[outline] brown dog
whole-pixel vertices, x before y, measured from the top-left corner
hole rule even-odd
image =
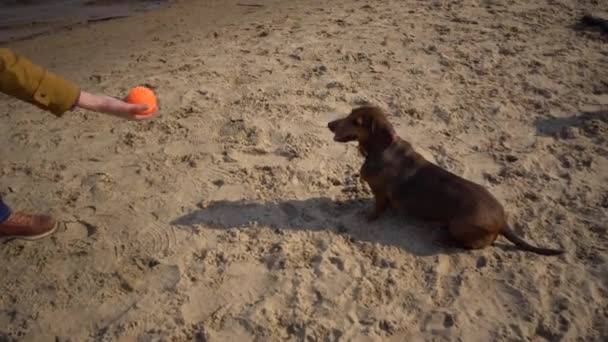
[[[334,140],[340,142],[358,141],[360,151],[366,159],[359,174],[369,185],[375,197],[375,206],[368,216],[370,221],[375,220],[390,206],[414,218],[439,223],[446,225],[452,238],[466,248],[477,249],[491,245],[500,234],[522,249],[544,255],[560,255],[563,251],[532,246],[518,236],[508,225],[503,207],[484,187],[464,179],[426,160],[412,148],[409,143],[398,137],[383,111],[377,107],[365,106],[353,110],[346,118],[333,121],[328,124],[329,129],[335,134]]]

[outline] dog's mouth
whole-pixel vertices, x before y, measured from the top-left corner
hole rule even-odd
[[[336,135],[334,137],[334,141],[339,142],[347,142],[356,140],[358,138],[354,135],[346,135],[342,136]]]

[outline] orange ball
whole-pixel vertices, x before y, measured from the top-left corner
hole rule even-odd
[[[126,98],[126,102],[136,104],[145,104],[149,107],[143,111],[136,112],[136,115],[142,116],[146,116],[156,111],[156,97],[153,91],[146,87],[142,86],[138,86],[130,90]]]

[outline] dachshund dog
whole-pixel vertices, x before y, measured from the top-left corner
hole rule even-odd
[[[367,217],[371,221],[377,219],[389,206],[416,219],[439,223],[446,227],[449,231],[451,238],[467,249],[479,249],[491,245],[500,234],[523,250],[545,255],[559,255],[564,251],[532,246],[517,235],[508,225],[503,207],[484,187],[460,177],[428,161],[415,151],[410,143],[398,137],[383,111],[379,108],[371,106],[363,106],[353,110],[347,117],[330,122],[327,127],[334,133],[334,140],[343,143],[358,140],[360,153],[366,158],[359,174],[370,186],[375,199],[375,205]]]

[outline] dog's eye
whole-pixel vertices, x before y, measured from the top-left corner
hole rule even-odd
[[[362,117],[357,117],[355,120],[355,124],[361,126],[363,124],[363,120]]]

